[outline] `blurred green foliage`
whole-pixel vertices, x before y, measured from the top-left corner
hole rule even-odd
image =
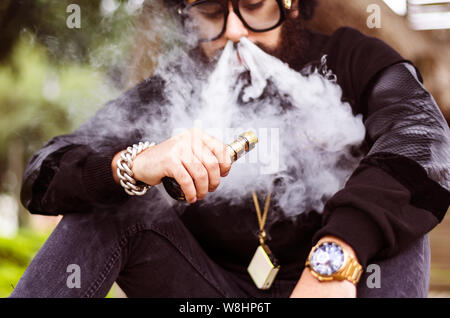
[[[74,2],[69,0],[4,0],[0,6],[0,44],[0,123],[0,191],[11,191],[6,185],[6,172],[9,168],[8,153],[12,144],[20,143],[24,152],[22,158],[16,158],[26,164],[31,155],[47,141],[57,135],[69,133],[89,117],[106,102],[116,97],[122,88],[122,80],[128,61],[129,51],[133,38],[130,34],[136,16],[125,9],[126,1],[115,1],[120,6],[114,11],[106,14],[101,8],[104,1],[79,0],[75,2],[81,9],[81,29],[72,29],[67,27],[66,20],[72,13],[67,11],[67,6]]]
[[[0,36],[0,41],[2,45],[0,49],[0,60],[7,60],[21,33],[26,30],[34,34],[37,40],[47,48],[49,54],[54,58],[56,63],[60,63],[77,61],[81,63],[89,63],[92,51],[102,47],[106,47],[113,43],[124,43],[127,39],[127,31],[133,23],[135,17],[125,9],[127,1],[117,0],[110,1],[100,0],[79,0],[75,1],[69,0],[2,0],[0,7],[0,25],[2,29]],[[71,13],[66,11],[69,4],[77,4],[81,11],[81,29],[72,29],[67,27],[66,22]],[[102,9],[102,4],[113,2],[119,5],[118,9],[110,13],[105,13]]]
[[[0,297],[8,297],[19,280],[31,260],[45,241],[49,234],[47,233],[40,233],[22,228],[16,237],[12,238],[4,238],[0,237]]]
[[[26,157],[39,148],[47,140],[54,136],[69,132],[90,116],[98,108],[107,101],[117,96],[118,90],[105,84],[104,75],[86,65],[78,64],[55,65],[45,53],[45,49],[34,41],[34,37],[30,34],[24,34],[15,47],[10,63],[0,66],[0,156],[0,160],[6,160],[5,155],[11,140],[21,140],[26,146],[27,151]]]
[[[18,186],[20,186],[21,170],[18,166],[24,167],[31,156],[35,152],[47,141],[55,136],[71,132],[108,101],[117,97],[122,89],[122,79],[127,66],[130,47],[133,39],[131,35],[135,15],[124,9],[126,1],[115,1],[120,5],[115,11],[105,14],[101,8],[102,1],[80,0],[0,0],[0,192],[8,192],[18,198]],[[27,229],[22,222],[18,235],[11,239],[0,237],[0,297],[7,297],[48,235]],[[81,29],[72,29],[67,27],[66,20],[70,15],[67,11],[67,6],[72,3],[78,4],[81,9]],[[11,183],[11,174],[15,175],[16,181]],[[16,171],[11,170],[14,165]]]

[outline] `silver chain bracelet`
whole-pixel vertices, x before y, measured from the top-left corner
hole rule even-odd
[[[133,161],[139,153],[148,148],[155,145],[155,142],[150,143],[148,141],[144,142],[140,142],[137,146],[135,143],[132,147],[127,147],[127,149],[121,152],[120,157],[117,162],[117,175],[120,180],[120,184],[124,189],[127,194],[132,195],[144,195],[151,186],[147,185],[138,186],[133,174],[132,170]]]

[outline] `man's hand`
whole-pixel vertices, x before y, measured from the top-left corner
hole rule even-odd
[[[356,298],[356,286],[348,280],[338,281],[336,280],[321,282],[311,274],[311,270],[309,268],[305,268],[295,288],[290,297],[293,298]],[[340,243],[348,254],[357,259],[354,250],[347,244],[338,238],[330,236],[325,236],[318,243],[328,240],[332,240]]]
[[[198,129],[193,128],[145,150],[138,155],[133,162],[132,171],[136,180],[141,181],[149,185],[158,185],[163,177],[173,177],[179,184],[186,197],[186,200],[191,203],[204,198],[208,192],[212,192],[216,190],[220,182],[220,177],[225,177],[231,168],[230,150],[225,144],[211,136],[208,135]],[[115,155],[111,165],[113,176],[117,183],[120,183],[116,173],[117,167],[117,161],[120,157],[120,152]]]

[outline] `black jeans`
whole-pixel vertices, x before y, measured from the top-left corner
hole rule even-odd
[[[226,270],[211,260],[181,221],[176,212],[170,207],[159,213],[146,209],[133,208],[140,206],[137,198],[136,203],[114,212],[105,210],[87,214],[71,214],[64,216],[58,225],[32,261],[12,293],[10,297],[105,297],[115,280],[128,297],[187,297],[256,297],[288,297],[298,280],[287,281],[276,279],[272,288],[266,292],[256,288],[247,273],[233,273]],[[428,292],[430,255],[428,236],[413,244],[410,248],[394,258],[377,263],[381,270],[381,288],[369,288],[367,281],[369,273],[364,274],[358,286],[358,297],[426,297]],[[72,263],[78,266],[81,285],[75,287],[69,283],[74,272]]]

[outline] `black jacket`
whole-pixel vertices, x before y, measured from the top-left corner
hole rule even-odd
[[[311,66],[316,65],[325,76],[334,75],[343,91],[343,99],[349,102],[355,113],[363,114],[368,152],[343,188],[328,201],[322,213],[303,214],[295,221],[281,221],[271,227],[272,249],[282,262],[296,267],[297,273],[312,245],[325,235],[333,235],[341,238],[354,248],[361,263],[366,266],[371,259],[393,256],[431,230],[442,220],[450,204],[449,181],[450,140],[448,127],[434,100],[421,83],[420,75],[411,64],[380,40],[368,37],[350,28],[342,28],[330,36],[309,32],[307,36],[309,41],[308,60]],[[123,120],[133,124],[141,116],[164,116],[164,110],[157,106],[164,104],[164,81],[158,77],[152,77],[127,92],[121,97],[107,104],[89,121],[71,134],[55,137],[34,154],[25,171],[21,196],[22,203],[32,213],[52,215],[72,213],[95,213],[96,209],[118,209],[131,198],[113,181],[110,164],[115,153],[144,138],[138,129],[126,129]],[[231,234],[234,214],[227,212],[226,216],[208,213],[199,203],[187,208],[182,218],[211,257],[225,267],[242,269],[246,267],[257,244],[255,237],[246,238],[238,233]],[[120,119],[107,115],[118,109],[127,115]],[[256,217],[252,211],[248,227],[256,227]],[[319,65],[324,56],[328,57],[326,65]],[[301,68],[293,63],[293,68]]]

